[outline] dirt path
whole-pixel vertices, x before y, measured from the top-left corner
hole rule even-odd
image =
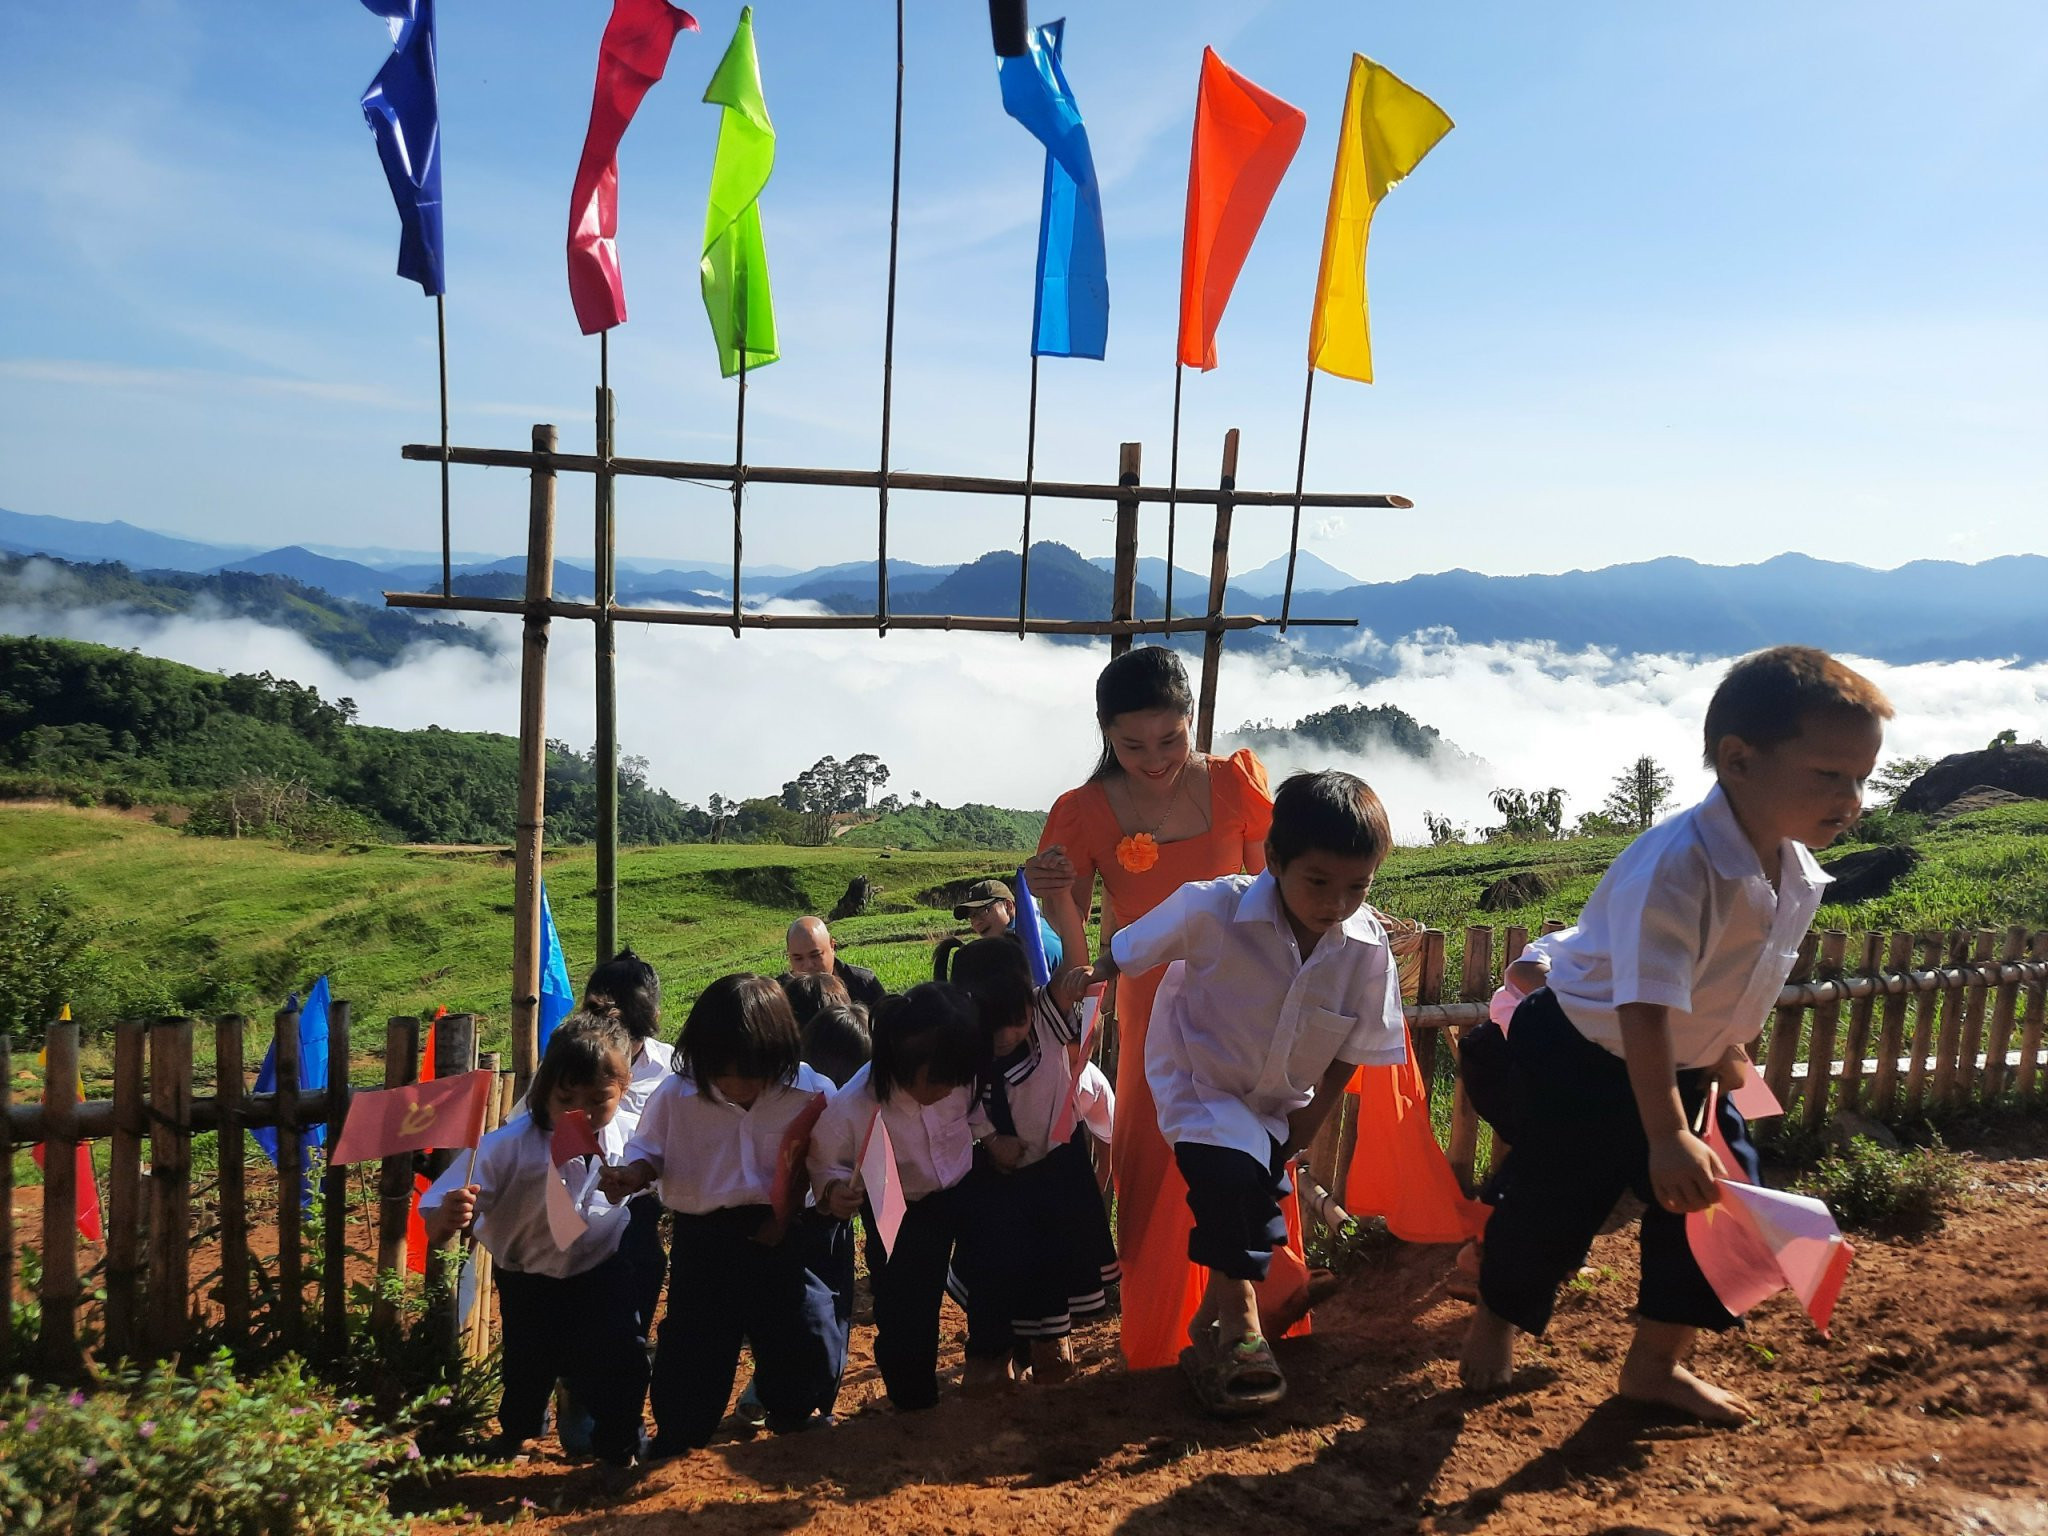
[[[718,1536],[746,1533],[1132,1533],[1136,1536],[1259,1536],[1266,1532],[1400,1532],[1631,1536],[1689,1533],[1840,1533],[1844,1536],[2048,1536],[2048,1157],[2039,1137],[2023,1157],[1983,1153],[1973,1205],[1921,1243],[1862,1242],[1829,1342],[1818,1337],[1788,1296],[1764,1304],[1744,1329],[1704,1346],[1701,1369],[1757,1403],[1760,1419],[1738,1432],[1713,1432],[1609,1399],[1636,1282],[1632,1232],[1600,1239],[1593,1253],[1600,1278],[1566,1293],[1548,1341],[1526,1353],[1517,1391],[1482,1402],[1457,1389],[1452,1358],[1469,1310],[1442,1291],[1449,1249],[1400,1249],[1356,1271],[1318,1314],[1318,1337],[1282,1348],[1293,1394],[1266,1421],[1232,1427],[1198,1417],[1173,1373],[1124,1374],[1107,1328],[1087,1337],[1088,1372],[1075,1384],[986,1403],[948,1395],[933,1413],[899,1416],[882,1403],[859,1326],[838,1429],[790,1437],[728,1438],[609,1492],[595,1470],[543,1453],[507,1472],[469,1476],[436,1493],[532,1531]]]

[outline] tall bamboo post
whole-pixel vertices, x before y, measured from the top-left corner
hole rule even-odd
[[[80,1295],[78,1262],[77,1091],[79,1080],[78,1028],[68,1017],[46,1026],[43,1097],[44,1132],[42,1281],[40,1286],[41,1326],[36,1350],[41,1370],[50,1376],[69,1377],[83,1364],[76,1331]]]
[[[1427,927],[1421,935],[1420,964],[1417,999],[1418,1007],[1441,1003],[1447,959],[1445,933],[1441,930]],[[1438,1031],[1431,1029],[1414,1034],[1412,1045],[1426,1100],[1433,1101]]]
[[[1475,1108],[1469,1102],[1461,1069],[1454,1091],[1448,1157],[1462,1187],[1469,1193],[1475,1188],[1480,1122]],[[1461,973],[1460,1000],[1485,1002],[1492,993],[1492,927],[1475,925],[1466,929]],[[1457,1048],[1456,1037],[1451,1036],[1454,1053]]]
[[[145,1104],[146,1038],[142,1023],[125,1019],[116,1024],[113,1091],[114,1121],[112,1130],[106,1227],[107,1232],[105,1337],[109,1354],[116,1359],[130,1356],[137,1352],[142,1246],[141,1140],[148,1126]]]
[[[327,1068],[326,1159],[323,1164],[321,1317],[323,1335],[329,1348],[338,1350],[345,1340],[347,1327],[347,1171],[331,1161],[344,1127],[349,1097],[351,1003],[337,1000],[329,1008]]]
[[[378,1297],[372,1307],[371,1330],[378,1338],[388,1340],[395,1336],[398,1323],[398,1309],[384,1294],[387,1284],[401,1283],[405,1272],[407,1228],[414,1182],[411,1153],[402,1153],[380,1160],[377,1255]],[[399,1088],[415,1082],[418,1072],[419,1020],[409,1016],[388,1020],[385,1047],[385,1088]]]
[[[544,833],[547,658],[550,622],[546,607],[552,592],[556,483],[552,468],[538,465],[532,470],[521,669],[519,794],[516,825],[511,1050],[514,1082],[522,1092],[537,1066],[537,1020],[541,954],[540,873]],[[553,425],[537,424],[532,428],[533,451],[552,455],[558,438]]]
[[[246,1195],[246,1084],[244,1046],[245,1019],[236,1014],[217,1018],[215,1025],[218,1193],[221,1242],[220,1277],[224,1332],[231,1346],[247,1343],[250,1302],[248,1229]]]
[[[1240,431],[1234,427],[1225,432],[1211,558],[1207,613],[1212,625],[1224,615],[1236,481]],[[1197,750],[1207,753],[1213,745],[1216,698],[1225,631],[1213,626],[1204,635],[1197,722]]]
[[[277,1333],[287,1348],[298,1349],[302,1343],[304,1290],[303,1256],[304,1151],[298,1098],[302,1086],[300,1014],[298,1009],[279,1010],[274,1019],[276,1090],[274,1096],[277,1180]]]
[[[150,1354],[163,1357],[179,1349],[184,1340],[189,1310],[190,1273],[192,1054],[193,1024],[189,1018],[163,1018],[152,1025],[150,1047],[150,1230],[146,1348]]]
[[[618,747],[616,723],[616,655],[615,628],[611,611],[615,601],[615,550],[614,479],[610,467],[614,421],[611,391],[601,389],[598,415],[599,425],[596,557],[598,562],[596,606],[596,792],[596,930],[598,955],[608,956],[616,952],[618,828]]]
[[[428,1308],[427,1327],[429,1335],[447,1358],[454,1359],[460,1348],[456,1276],[449,1256],[460,1252],[458,1236],[454,1234],[430,1245],[425,1288]],[[474,1014],[448,1014],[437,1021],[434,1031],[436,1081],[464,1074],[477,1068],[476,1018]],[[436,1149],[427,1155],[427,1174],[437,1178],[461,1154],[452,1149]]]
[[[1136,572],[1140,504],[1135,492],[1140,483],[1141,444],[1127,441],[1120,446],[1118,485],[1128,494],[1119,495],[1116,504],[1115,563],[1113,573],[1112,620],[1129,620],[1135,617]],[[1128,632],[1111,637],[1111,657],[1121,656],[1131,648],[1132,639]]]

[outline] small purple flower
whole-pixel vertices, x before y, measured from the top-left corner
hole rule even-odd
[[[144,1420],[138,1428],[138,1435],[145,1440],[152,1439],[156,1431],[155,1420]]]
[[[339,1410],[342,1414],[352,1416],[358,1411],[359,1403],[353,1399],[347,1399],[340,1403]]]
[[[522,1497],[519,1501],[519,1508],[526,1510],[537,1508],[535,1501],[530,1498]]]
[[[96,1475],[100,1465],[96,1457],[88,1457],[82,1465],[80,1470],[83,1477],[90,1478]]]
[[[305,1405],[292,1407],[289,1411],[289,1416],[294,1417],[301,1417],[307,1414],[309,1410]]]
[[[415,1461],[421,1459],[421,1453],[414,1441],[408,1440],[406,1444],[406,1461]]]
[[[39,1416],[32,1416],[26,1420],[23,1427],[24,1433],[33,1434],[39,1429],[41,1421]]]
[[[452,1403],[452,1396],[448,1395],[442,1395],[434,1400],[434,1405],[438,1407],[449,1407]]]
[[[82,1391],[74,1390],[69,1396],[67,1400],[68,1405],[74,1409],[83,1407],[86,1403],[86,1398]]]

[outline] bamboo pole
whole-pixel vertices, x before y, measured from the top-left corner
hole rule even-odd
[[[347,1266],[349,1251],[347,1236],[347,1170],[331,1161],[345,1125],[349,1096],[351,1003],[337,1000],[329,1008],[327,1067],[326,1156],[323,1165],[321,1316],[326,1347],[338,1352],[345,1344],[347,1329]]]
[[[1930,1052],[1933,1048],[1936,1017],[1940,1006],[1940,997],[1933,991],[1922,995],[1914,1010],[1911,1050],[1904,1091],[1903,1112],[1910,1117],[1919,1114],[1923,1105]],[[1929,934],[1918,939],[1919,969],[1930,970],[1939,967],[1942,957],[1942,940],[1940,934]]]
[[[1817,1129],[1826,1118],[1829,1108],[1829,1086],[1834,1067],[1840,1010],[1840,1001],[1830,1001],[1814,1006],[1808,1050],[1808,1073],[1804,1084],[1803,1125],[1808,1130]],[[1830,930],[1822,935],[1819,954],[1819,969],[1826,978],[1833,979],[1840,976],[1845,958],[1848,934],[1841,930]]]
[[[1171,434],[1169,479],[1167,508],[1168,516],[1168,529],[1163,611],[1168,620],[1172,617],[1178,493],[1178,461],[1181,417],[1183,368],[1176,354],[1174,401]]]
[[[2036,979],[2029,987],[2022,1028],[2021,1055],[2017,1084],[2019,1095],[2030,1103],[2035,1097],[2041,1080],[2039,1064],[2044,1024],[2048,1019],[2048,980]],[[2030,949],[2032,959],[2038,966],[2048,962],[2048,930],[2033,934]],[[0,1265],[0,1278],[4,1278],[4,1265]]]
[[[599,955],[608,956],[616,952],[618,829],[618,748],[616,714],[615,541],[614,479],[609,468],[614,424],[612,395],[607,385],[601,392],[599,410],[600,471],[597,476],[596,593],[595,695],[596,715],[596,941]],[[735,502],[744,487],[735,465]],[[738,604],[737,577],[734,598]]]
[[[229,1014],[215,1021],[218,1192],[221,1241],[220,1288],[224,1330],[232,1347],[246,1344],[249,1332],[250,1270],[246,1192],[247,1145],[246,1130],[245,1019]]]
[[[1469,1194],[1475,1189],[1480,1120],[1468,1097],[1461,1069],[1454,1089],[1448,1157],[1462,1188]],[[1466,1002],[1485,1002],[1490,997],[1493,984],[1492,949],[1493,931],[1490,926],[1473,925],[1466,929],[1461,975],[1460,996]],[[1455,1055],[1458,1046],[1454,1035],[1450,1037]]]
[[[437,293],[435,297],[436,312],[440,429],[440,475],[442,584],[444,594],[452,595],[452,552],[449,441],[449,405],[445,311],[445,295]]]
[[[1989,989],[1980,978],[1965,989],[1963,1032],[1956,1076],[1951,1083],[1949,1101],[1958,1104],[1976,1096],[1980,1080],[1979,1054],[1984,1040]],[[1981,978],[1984,967],[1992,960],[1999,942],[1998,931],[1986,928],[1975,931],[1971,959]],[[1982,1071],[1988,1074],[1988,1062]]]
[[[447,1358],[455,1358],[460,1348],[456,1265],[449,1262],[450,1256],[458,1251],[463,1240],[453,1233],[430,1244],[425,1288],[428,1334]],[[477,1068],[476,1015],[464,1013],[446,1015],[437,1021],[434,1030],[434,1074],[437,1081],[457,1076]],[[427,1155],[425,1171],[431,1179],[440,1176],[460,1154],[456,1150],[436,1148]]]
[[[488,1321],[492,1260],[489,1249],[473,1242],[468,1262],[474,1273],[473,1299],[468,1317],[461,1319],[464,1355],[473,1360],[483,1358],[488,1352]],[[499,1053],[481,1054],[478,1066],[492,1073],[491,1089],[486,1102],[483,1130],[486,1135],[500,1127],[503,1121],[503,1098],[500,1090],[505,1080],[502,1074]]]
[[[1136,569],[1139,528],[1139,502],[1131,496],[1119,495],[1116,507],[1115,558],[1112,598],[1112,620],[1130,621],[1135,618]],[[1121,444],[1119,459],[1119,487],[1136,488],[1140,475],[1141,445],[1133,441]],[[1130,637],[1126,634],[1114,636],[1111,642],[1112,659],[1125,653],[1132,647]]]
[[[11,1036],[0,1030],[0,1359],[10,1356],[13,1346],[13,1328],[15,1265],[15,1245],[13,1212],[15,1140],[12,1125],[13,1068]]]
[[[1426,927],[1421,936],[1420,964],[1417,997],[1418,1005],[1441,1003],[1446,967],[1446,936],[1442,930]],[[1411,1033],[1412,1043],[1427,1102],[1433,1102],[1438,1035],[1437,1031],[1425,1031],[1418,1035]]]
[[[303,1249],[304,1151],[298,1098],[302,1082],[299,1010],[280,1010],[274,1017],[276,1092],[274,1098],[277,1180],[277,1332],[287,1348],[300,1349],[303,1339]]]
[[[1028,633],[1028,600],[1031,547],[1031,530],[1033,506],[1032,483],[1035,477],[1035,452],[1039,383],[1040,356],[1034,346],[1031,359],[1025,475],[1025,489],[1023,499],[1018,618],[1018,638],[1023,639]]]
[[[123,1020],[115,1025],[113,1099],[115,1122],[111,1138],[107,1211],[105,1337],[109,1356],[122,1359],[136,1354],[140,1336],[138,1307],[141,1291],[142,1224],[141,1141],[147,1127],[145,1028],[139,1021]]]
[[[1956,990],[1947,990],[1942,995],[1930,1090],[1933,1105],[1947,1104],[1952,1098],[1963,1034],[1964,994]],[[1969,957],[1971,939],[1967,933],[1957,930],[1950,935],[1948,943],[1947,966],[1952,969],[1963,965]]]
[[[36,1351],[41,1371],[51,1377],[70,1377],[83,1366],[76,1328],[80,1301],[76,1113],[79,1074],[78,1029],[68,1018],[48,1024],[45,1030],[43,1099],[46,1123],[43,1160],[41,1322]]]
[[[189,1018],[163,1018],[152,1025],[150,1048],[150,1234],[146,1349],[152,1356],[166,1356],[180,1349],[185,1339],[189,1310],[190,1275],[192,1051],[193,1025]]]
[[[895,35],[896,47],[891,191],[880,434],[880,463],[874,482],[878,490],[877,633],[886,636],[890,625],[888,571],[888,530],[893,383],[893,357],[895,332],[902,167],[905,39],[903,0],[895,0]]]
[[[1881,1016],[1877,1053],[1877,1066],[1870,1103],[1871,1112],[1880,1117],[1889,1117],[1895,1111],[1899,1081],[1898,1062],[1902,1047],[1909,995],[1901,991],[1886,993]],[[1893,932],[1886,941],[1885,970],[1896,975],[1911,970],[1913,939],[1909,932]]]
[[[405,1271],[407,1226],[413,1189],[412,1155],[403,1153],[380,1160],[377,1256],[378,1296],[372,1310],[371,1331],[385,1341],[395,1338],[399,1315],[395,1304],[383,1294],[392,1276],[402,1282]],[[403,1016],[387,1021],[384,1087],[399,1088],[415,1082],[418,1073],[419,1019]]]
[[[1804,1003],[1787,1004],[1781,1001],[1775,1008],[1767,1052],[1763,1064],[1763,1076],[1785,1111],[1785,1124],[1792,1123],[1796,1096],[1793,1091],[1793,1068],[1798,1052]],[[1819,937],[1810,931],[1802,940],[1788,980],[1794,984],[1804,983],[1812,972]]]
[[[1213,625],[1223,617],[1227,589],[1233,510],[1230,494],[1235,490],[1240,436],[1239,428],[1230,428],[1224,436],[1211,556],[1207,615]],[[1213,746],[1216,700],[1225,631],[1213,626],[1204,636],[1197,723],[1197,749],[1207,754]]]
[[[1284,635],[1289,627],[1294,580],[1296,570],[1301,512],[1306,503],[1303,492],[1315,368],[1312,362],[1307,371],[1298,453],[1297,472],[1291,521],[1289,552],[1282,601],[1280,631]]]
[[[2011,1081],[2007,1058],[2011,1046],[2016,1016],[2019,987],[2018,980],[2000,980],[1991,1017],[1984,1072],[1979,1095],[1988,1104],[2001,1099]],[[2015,967],[2024,960],[2027,934],[2023,926],[2014,923],[2006,929],[2000,957],[2002,977],[2007,967]]]
[[[1871,1021],[1876,994],[1875,992],[1852,999],[1838,1092],[1839,1112],[1860,1113],[1862,1109],[1863,1069],[1870,1038]],[[1880,932],[1868,931],[1863,934],[1857,970],[1864,977],[1876,976],[1882,967],[1884,937]]]
[[[514,855],[515,883],[512,992],[510,1012],[512,1069],[515,1081],[523,1088],[537,1067],[537,1020],[541,945],[540,874],[545,822],[545,731],[549,618],[529,607],[523,628],[521,662],[519,794]],[[526,592],[528,603],[547,602],[552,589],[556,484],[551,470],[536,467],[531,477]],[[537,423],[531,430],[536,451],[552,452],[557,437],[554,426]]]

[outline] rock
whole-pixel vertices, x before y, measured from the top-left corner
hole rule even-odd
[[[1939,825],[1958,816],[2000,805],[2022,803],[2027,798],[2007,790],[1979,784],[1929,814],[1928,819],[1930,825]]]
[[[866,876],[857,876],[849,884],[845,892],[827,916],[827,922],[835,922],[866,912],[876,889]]]
[[[1884,895],[1920,862],[1920,855],[1908,845],[1888,845],[1856,850],[1823,865],[1824,871],[1834,879],[1826,889],[1825,900],[1832,903],[1856,903]]]
[[[1896,803],[1898,810],[1924,814],[1945,806],[1959,796],[1979,786],[2001,789],[2025,799],[2048,799],[2048,746],[2035,742],[1951,755],[1939,761],[1901,794]]]
[[[1857,1137],[1865,1137],[1888,1151],[1899,1151],[1900,1143],[1890,1129],[1879,1122],[1853,1112],[1844,1111],[1836,1114],[1827,1125],[1825,1136],[1829,1145],[1837,1150],[1846,1152],[1852,1140]]]

